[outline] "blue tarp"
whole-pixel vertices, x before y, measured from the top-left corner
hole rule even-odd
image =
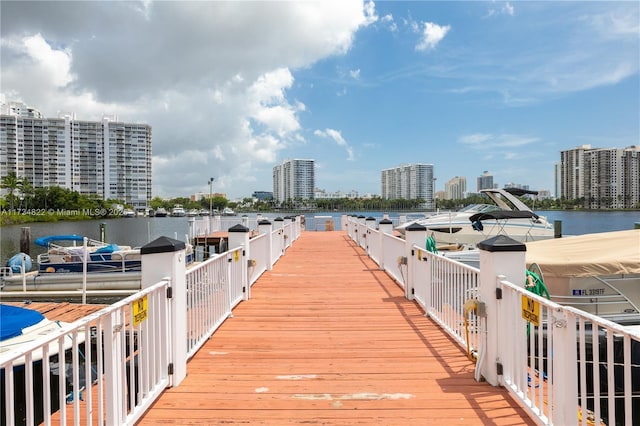
[[[21,335],[24,328],[37,324],[45,318],[40,312],[34,310],[8,305],[0,304],[0,341]]]
[[[32,260],[30,256],[24,253],[18,253],[10,258],[7,262],[7,266],[10,267],[13,273],[21,273],[23,264],[24,262],[24,268],[26,272],[30,271],[32,267]]]
[[[38,238],[33,242],[36,244],[43,247],[48,247],[51,242],[58,241],[78,241],[83,242],[83,236],[73,235],[59,235],[57,236],[47,236]]]
[[[115,251],[119,250],[119,246],[116,244],[108,244],[108,245],[98,248],[92,253],[97,254],[112,253]]]

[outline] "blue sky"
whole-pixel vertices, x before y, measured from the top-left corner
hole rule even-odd
[[[54,117],[61,111],[75,111],[79,119],[100,119],[103,114],[117,114],[121,121],[147,123],[154,127],[153,195],[176,196],[208,191],[208,177],[215,177],[214,191],[225,192],[231,198],[245,197],[257,190],[272,190],[272,167],[288,158],[308,158],[316,160],[316,185],[324,190],[380,194],[380,170],[408,163],[434,164],[437,191],[453,176],[466,176],[469,191],[475,190],[476,177],[488,170],[498,184],[515,183],[553,191],[554,164],[559,161],[560,151],[585,144],[606,148],[640,145],[640,2],[429,1],[393,2],[1,2],[1,92],[7,100],[20,100]]]

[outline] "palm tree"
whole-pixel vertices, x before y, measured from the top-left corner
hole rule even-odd
[[[29,198],[33,196],[34,192],[34,188],[30,183],[28,179],[29,178],[24,177],[24,178],[20,180],[19,186],[19,190],[21,194],[25,201],[25,205],[24,208],[28,208],[28,202]],[[22,204],[22,199],[21,202]]]
[[[22,181],[17,177],[15,172],[10,172],[9,174],[3,177],[0,184],[0,188],[7,189],[8,194],[7,197],[9,201],[10,206],[10,210],[13,210],[14,206],[14,192],[21,187]]]

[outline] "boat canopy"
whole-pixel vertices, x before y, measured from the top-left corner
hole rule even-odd
[[[544,276],[563,277],[584,277],[626,274],[640,274],[640,230],[620,231],[590,234],[537,241],[526,243],[526,261],[527,267],[534,263],[538,264]]]
[[[40,322],[46,318],[40,312],[33,310],[10,305],[0,304],[0,341],[2,341],[21,335],[24,329]]]
[[[83,236],[75,235],[59,235],[57,236],[48,236],[37,238],[34,242],[38,245],[44,247],[48,247],[51,242],[58,241],[78,241],[83,242]]]
[[[499,210],[490,212],[477,213],[469,217],[469,220],[472,222],[486,220],[502,220],[507,219],[530,218],[536,218],[540,217],[534,213],[530,211],[508,211]]]

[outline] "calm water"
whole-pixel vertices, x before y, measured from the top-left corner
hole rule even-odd
[[[0,227],[0,264],[4,265],[9,258],[19,251],[19,242],[22,226],[29,226],[31,230],[31,255],[33,259],[44,249],[33,244],[34,240],[39,237],[50,235],[76,234],[99,240],[99,230],[101,222],[106,224],[107,241],[124,245],[141,246],[161,236],[166,236],[184,241],[189,231],[189,217],[141,218],[124,218],[99,221],[63,222],[51,223],[34,223],[26,225]],[[539,211],[538,213],[547,217],[551,223],[556,220],[562,221],[563,235],[571,235],[633,229],[636,222],[640,222],[640,211],[628,212],[586,212],[564,211]],[[334,217],[335,229],[340,230],[340,218],[343,213],[317,213],[317,215]],[[360,212],[356,214],[379,219],[383,217],[382,212]],[[285,214],[263,214],[262,216],[271,219]],[[390,213],[392,219],[400,215],[399,213]],[[308,214],[308,226],[314,214]],[[255,218],[256,214],[247,214],[251,218]]]

